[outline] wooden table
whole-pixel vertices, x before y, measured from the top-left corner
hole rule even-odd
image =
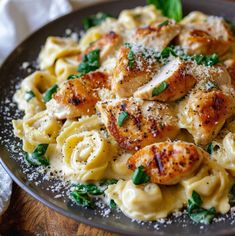
[[[36,235],[45,236],[75,236],[73,235],[82,236],[117,236],[119,235],[100,230],[77,222],[73,220],[61,215],[45,206],[33,198],[15,184],[13,186],[13,192],[10,205],[8,209],[5,213],[0,219],[0,235],[5,236],[32,236]]]

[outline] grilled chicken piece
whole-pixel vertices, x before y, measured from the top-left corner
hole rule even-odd
[[[97,109],[101,114],[101,118],[106,127],[110,134],[117,142],[121,148],[128,150],[137,150],[147,145],[157,142],[164,141],[168,139],[176,136],[179,130],[176,118],[174,118],[172,112],[169,107],[165,104],[158,103],[153,101],[144,101],[140,99],[131,98],[129,99],[116,99],[105,102],[99,102],[97,105]],[[119,124],[119,118],[124,114],[128,115],[123,122],[123,124]]]
[[[231,82],[234,89],[235,89],[235,59],[230,59],[228,60],[227,60],[224,62],[229,74],[231,77]]]
[[[52,99],[46,104],[49,113],[59,119],[74,118],[83,115],[90,115],[95,113],[95,106],[98,100],[100,100],[98,94],[98,90],[104,88],[110,88],[107,74],[100,72],[96,71],[88,74],[80,78],[75,79],[66,81],[61,87],[58,92],[54,94]]]
[[[167,141],[147,146],[137,152],[132,156],[128,159],[127,164],[129,169],[134,170],[140,166],[143,166],[150,179],[152,183],[167,185],[173,185],[178,183],[182,180],[192,175],[199,167],[203,159],[204,158],[208,157],[208,153],[207,153],[193,144],[192,143],[182,142],[183,141],[171,142]]]
[[[186,25],[179,36],[179,44],[185,48],[189,54],[211,54],[216,53],[222,55],[229,49],[234,38],[233,34],[227,23],[225,22],[223,18],[211,16],[212,17],[208,17],[207,21],[202,23],[195,23],[190,25]]]
[[[191,74],[187,73],[187,68],[188,62],[182,61],[178,58],[173,60],[166,65],[161,69],[160,73],[156,74],[152,80],[138,89],[134,94],[134,97],[141,98],[147,100],[156,100],[166,102],[174,101],[186,95],[191,88],[195,85],[196,79]]]
[[[85,50],[84,54],[87,54],[92,51],[96,49],[100,49],[100,61],[103,62],[108,56],[112,55],[120,44],[122,40],[121,36],[112,31],[108,33],[103,35],[101,38],[94,42]],[[78,60],[81,61],[83,56],[82,54],[78,56]]]
[[[135,43],[143,45],[144,47],[151,48],[155,49],[157,51],[161,51],[179,34],[181,30],[181,26],[178,24],[173,20],[167,20],[163,22],[161,22],[157,21],[144,28],[138,28],[135,34],[133,39]]]
[[[181,102],[179,106],[178,113],[180,127],[188,130],[192,135],[196,144],[206,145],[211,142],[213,138],[217,135],[227,119],[233,115],[235,110],[235,99],[230,95],[219,90],[204,92],[200,90],[191,94],[188,99]]]
[[[112,88],[113,92],[120,97],[126,98],[132,96],[135,91],[141,86],[147,82],[152,78],[154,74],[159,68],[159,66],[156,60],[150,59],[145,58],[141,53],[135,53],[130,49],[126,47],[121,47],[120,51],[116,66],[113,73]],[[130,57],[133,56],[133,58]]]

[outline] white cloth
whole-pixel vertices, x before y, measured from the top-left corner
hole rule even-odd
[[[78,8],[82,7],[102,1],[110,1],[108,0],[0,0],[0,65],[11,51],[25,38],[31,33],[46,23],[60,16],[70,12],[74,8]],[[2,215],[7,208],[9,204],[12,188],[12,181],[0,164],[0,215]]]

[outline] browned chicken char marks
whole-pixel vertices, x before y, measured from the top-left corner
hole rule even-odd
[[[127,164],[129,169],[134,170],[140,166],[144,167],[145,171],[149,176],[152,183],[168,185],[178,184],[177,183],[186,178],[195,172],[199,167],[204,157],[209,155],[193,144],[180,141],[176,142],[171,142],[167,141],[150,145],[145,147],[138,151],[132,156],[128,159]]]
[[[80,78],[75,79],[66,81],[60,88],[58,92],[53,95],[53,99],[47,103],[47,107],[53,115],[59,119],[70,118],[74,118],[83,115],[90,115],[95,113],[95,105],[100,99],[98,95],[98,90],[104,88],[110,88],[108,77],[106,73],[95,71],[84,76]]]
[[[211,91],[207,92],[199,90],[189,96],[189,98],[184,101],[182,101],[179,107],[179,112],[178,114],[180,123],[182,128],[186,128],[193,136],[194,140],[197,144],[206,145],[212,141],[212,140],[218,133],[220,131],[226,120],[235,114],[235,101],[233,96],[224,92],[219,90],[215,91]]]
[[[131,99],[120,99],[112,100],[108,102],[99,102],[97,106],[98,111],[101,113],[101,117],[108,131],[111,135],[117,142],[122,149],[134,151],[152,143],[157,142],[163,141],[174,137],[179,131],[176,120],[173,116],[171,109],[167,105],[158,103],[157,102],[143,101],[144,100],[129,98]],[[123,112],[127,113],[127,117],[121,126],[118,123],[119,116]]]

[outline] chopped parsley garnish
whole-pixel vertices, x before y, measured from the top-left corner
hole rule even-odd
[[[135,63],[134,53],[130,48],[128,55],[128,65],[131,70],[133,68]]]
[[[235,184],[234,184],[231,189],[229,193],[229,203],[233,205],[235,204]]]
[[[31,89],[30,91],[26,91],[25,94],[25,99],[28,103],[34,96],[35,98],[35,95],[33,91]]]
[[[79,76],[82,76],[92,71],[94,71],[100,67],[100,49],[96,49],[83,56],[82,62],[79,64],[78,69],[77,69],[80,74]]]
[[[67,80],[73,80],[74,79],[82,77],[81,76],[81,74],[78,74],[74,75],[76,74],[72,74],[68,76]]]
[[[123,111],[119,114],[118,118],[117,123],[120,128],[124,123],[124,122],[129,116],[129,114],[127,112]]]
[[[94,203],[91,199],[86,193],[82,193],[77,191],[72,191],[70,194],[71,198],[74,200],[77,205],[85,207],[94,208]]]
[[[101,12],[97,13],[96,15],[92,15],[84,19],[82,23],[83,23],[84,30],[86,31],[90,28],[94,26],[100,25],[107,17],[112,17],[109,14]]]
[[[175,56],[176,58],[177,54],[176,55],[175,51],[173,47],[167,47],[165,48],[164,48],[160,54],[160,58],[162,59],[167,58],[171,55]]]
[[[46,150],[47,152],[48,144],[39,144],[34,150],[32,154],[26,153],[25,154],[25,159],[29,164],[34,166],[38,166],[42,165],[47,166],[49,165],[49,162],[48,157],[45,156]]]
[[[109,203],[110,208],[112,209],[116,209],[117,207],[117,206],[114,200],[112,198]]]
[[[146,173],[145,174],[144,167],[142,166],[140,166],[136,169],[135,170],[132,176],[132,180],[135,185],[137,185],[149,182],[150,178]]]
[[[217,83],[214,81],[209,80],[204,83],[204,84],[206,91],[209,91],[213,89],[218,89],[219,88]]]
[[[90,183],[92,184],[79,184],[75,185],[75,191],[78,191],[79,193],[95,195],[100,195],[104,193],[104,190],[100,189],[97,185]]]
[[[164,80],[160,85],[154,88],[152,92],[152,96],[156,96],[160,94],[167,89],[169,85]]]
[[[155,7],[159,10],[161,10],[162,14],[167,17],[174,19],[177,21],[179,21],[181,20],[183,16],[182,9],[182,4],[181,0],[147,0],[147,3],[155,5]]]
[[[213,144],[211,142],[207,147],[207,149],[206,149],[209,154],[211,155],[213,152]]]
[[[158,25],[158,28],[160,28],[169,24],[169,20],[166,20],[164,21]]]
[[[54,84],[56,85],[54,85],[47,90],[43,96],[44,103],[45,102],[47,102],[51,100],[52,99],[52,95],[57,92],[58,88],[58,85]]]
[[[211,223],[216,214],[216,211],[214,207],[212,207],[209,209],[205,209],[201,207],[202,203],[203,203],[201,198],[199,194],[195,191],[193,191],[192,196],[188,201],[188,213],[191,219],[196,222],[198,223],[209,224]]]

